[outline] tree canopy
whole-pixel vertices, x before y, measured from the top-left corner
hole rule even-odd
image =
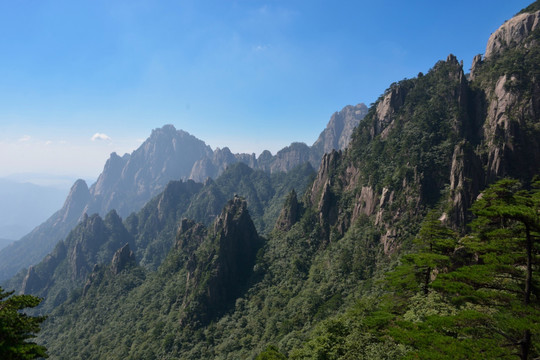
[[[30,316],[21,311],[27,308],[36,307],[41,301],[41,299],[31,295],[13,295],[13,292],[8,292],[0,287],[0,358],[4,360],[22,360],[48,357],[45,347],[30,341],[40,329],[40,325],[46,318],[42,316]]]

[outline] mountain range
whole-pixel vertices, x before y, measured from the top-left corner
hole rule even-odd
[[[490,36],[484,56],[476,56],[469,75],[452,53],[419,76],[393,83],[368,110],[343,149],[326,151],[315,173],[309,163],[289,167],[299,155],[275,156],[276,169],[286,166],[287,172],[273,170],[263,153],[250,164],[238,160],[215,178],[201,183],[186,179],[169,182],[141,209],[122,220],[118,211],[92,215],[79,215],[79,223],[44,260],[8,281],[9,287],[46,297],[40,309],[50,314],[38,339],[55,359],[287,359],[515,358],[528,359],[540,357],[538,332],[540,301],[535,286],[540,278],[531,256],[524,260],[520,247],[526,229],[528,253],[537,256],[538,216],[538,193],[533,184],[540,171],[540,1],[534,3],[506,22]],[[72,204],[94,192],[79,182],[74,185]],[[133,156],[115,159],[111,169],[125,169]],[[151,137],[173,130],[167,127],[155,130]],[[294,154],[301,149],[294,144],[283,154]],[[325,152],[325,145],[315,143],[310,149]],[[526,301],[519,300],[522,293],[530,294]],[[350,107],[342,116],[356,112]],[[333,127],[339,129],[337,113]]]
[[[57,211],[44,222],[18,241],[0,251],[0,281],[8,279],[21,269],[37,263],[49,253],[59,241],[63,240],[71,229],[82,219],[83,215],[97,213],[103,216],[114,209],[122,218],[139,209],[150,199],[161,192],[170,180],[190,179],[201,181],[219,176],[228,166],[237,162],[245,163],[254,169],[259,169],[272,173],[289,170],[308,161],[316,168],[325,151],[329,149],[340,149],[348,144],[353,129],[367,113],[367,108],[363,103],[355,106],[349,106],[333,114],[327,126],[321,133],[316,142],[310,147],[302,143],[294,143],[273,155],[267,150],[257,157],[253,154],[232,154],[228,148],[213,150],[202,141],[182,130],[177,130],[171,125],[166,125],[161,128],[153,130],[149,138],[137,149],[130,154],[125,154],[121,157],[115,153],[111,154],[96,182],[89,188],[84,180],[79,180],[74,183],[61,209]]]

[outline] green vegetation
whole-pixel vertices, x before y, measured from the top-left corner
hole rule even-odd
[[[0,358],[6,360],[21,360],[42,358],[47,357],[46,348],[29,340],[35,337],[35,334],[40,331],[40,325],[45,319],[45,317],[34,317],[26,315],[23,311],[25,309],[35,307],[41,302],[41,299],[30,295],[13,295],[13,292],[7,292],[0,287]]]
[[[372,131],[380,121],[374,107],[356,131],[350,148],[342,154],[336,154],[315,180],[313,194],[309,188],[299,201],[302,215],[289,229],[267,231],[248,277],[233,286],[235,294],[215,312],[208,306],[223,293],[214,281],[227,272],[219,257],[227,258],[213,237],[217,224],[205,230],[190,223],[189,232],[175,239],[180,214],[187,214],[208,225],[228,198],[237,192],[247,199],[249,211],[259,232],[274,223],[293,182],[312,181],[305,170],[269,177],[241,165],[232,166],[221,178],[208,183],[189,200],[171,189],[170,196],[157,198],[144,211],[125,220],[128,232],[134,236],[137,251],[144,267],[132,267],[114,276],[106,267],[99,270],[86,294],[62,304],[51,313],[40,338],[53,356],[62,359],[212,358],[217,359],[291,358],[296,359],[381,359],[426,358],[435,359],[510,358],[515,351],[529,352],[529,358],[537,355],[538,311],[536,260],[531,262],[532,276],[527,280],[526,253],[516,251],[524,244],[525,225],[508,218],[504,228],[511,232],[497,240],[497,222],[488,222],[490,206],[483,204],[499,190],[487,190],[473,210],[477,219],[470,230],[447,228],[438,218],[452,209],[450,185],[454,149],[459,146],[482,147],[473,126],[478,119],[459,97],[473,96],[458,61],[451,57],[421,77],[397,83],[386,94],[403,98],[383,126],[385,134]],[[517,190],[517,183],[511,182],[510,193],[523,208],[538,209],[538,192]],[[528,282],[530,291],[528,306],[516,293]],[[273,222],[264,219],[273,206]],[[525,344],[522,351],[509,344]],[[537,239],[537,230],[531,230],[532,239]],[[325,203],[322,189],[324,184],[327,192]],[[144,262],[151,257],[165,260]],[[505,287],[492,287],[500,280]]]
[[[536,0],[538,1],[536,1],[520,11],[518,14],[525,13],[531,13],[540,10],[540,1]]]
[[[518,357],[523,360],[537,358],[540,353],[540,294],[538,287],[540,276],[538,265],[540,246],[540,189],[522,190],[516,180],[502,180],[487,189],[473,207],[476,218],[471,225],[473,231],[456,243],[454,233],[442,225],[432,213],[426,219],[418,236],[412,253],[403,257],[403,262],[386,276],[387,293],[378,299],[378,304],[373,306],[375,298],[366,298],[346,313],[321,324],[302,348],[292,352],[292,359],[508,359]]]
[[[241,164],[233,165],[219,178],[199,186],[192,182],[172,182],[164,192],[123,223],[139,263],[114,273],[108,265],[109,241],[84,258],[88,269],[92,261],[104,261],[90,272],[86,285],[55,305],[38,339],[58,359],[409,359],[529,359],[540,358],[540,280],[539,276],[540,226],[540,184],[532,179],[540,171],[537,108],[537,45],[526,49],[513,47],[481,64],[471,82],[454,56],[437,63],[427,74],[393,84],[371,108],[364,121],[360,123],[347,150],[327,155],[315,179],[309,165],[284,173],[268,175]],[[497,81],[504,75],[515,76],[520,85],[506,89],[510,99],[505,124],[487,116]],[[101,236],[79,229],[73,239],[120,239],[121,227],[111,227],[112,217],[103,221]],[[283,207],[283,224],[273,227]],[[76,247],[69,247],[70,260],[77,258]],[[66,269],[78,262],[62,263]],[[511,174],[519,180],[502,179]],[[236,195],[246,198],[247,206]]]

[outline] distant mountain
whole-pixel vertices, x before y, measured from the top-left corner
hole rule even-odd
[[[195,163],[189,176],[192,180],[201,181],[217,177],[228,165],[238,162],[242,162],[255,169],[259,169],[270,172],[287,171],[306,162],[310,162],[313,167],[317,168],[324,153],[334,150],[342,150],[348,145],[353,130],[366,115],[368,110],[365,104],[361,103],[355,106],[347,106],[340,111],[333,114],[329,122],[316,141],[311,147],[303,143],[295,142],[272,155],[269,151],[264,151],[257,157],[253,154],[233,154],[228,148],[216,149],[210,156],[202,158]]]
[[[122,218],[142,208],[145,203],[163,190],[170,180],[191,179],[202,182],[209,178],[216,178],[230,165],[241,162],[254,169],[259,169],[270,173],[285,172],[307,162],[316,168],[325,150],[337,145],[340,149],[348,144],[351,131],[367,113],[367,108],[363,103],[355,106],[348,106],[335,114],[312,148],[303,143],[294,143],[273,155],[268,151],[264,151],[258,158],[253,154],[234,154],[227,148],[213,150],[202,141],[182,130],[176,130],[171,124],[153,130],[149,138],[133,153],[120,156],[115,153],[111,154],[96,182],[89,188],[84,180],[78,180],[73,186],[62,208],[54,214],[45,222],[11,246],[0,251],[0,281],[7,279],[21,269],[36,263],[51,251],[58,242],[66,237],[69,232],[85,214],[97,213],[103,216],[114,209]]]
[[[0,249],[1,249],[7,246],[13,242],[15,240],[4,239],[0,238]]]
[[[40,186],[29,183],[23,183],[4,178],[0,178],[0,212],[0,238],[17,240],[29,232],[38,225],[44,221],[61,206],[67,194],[67,190],[62,190],[56,187],[44,186]]]

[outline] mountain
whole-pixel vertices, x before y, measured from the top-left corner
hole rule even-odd
[[[263,152],[257,157],[253,154],[234,154],[226,147],[222,149],[216,149],[211,156],[205,157],[199,160],[194,164],[189,177],[196,181],[205,181],[208,177],[215,178],[231,164],[241,162],[254,169],[259,169],[273,173],[283,171],[285,172],[309,161],[314,168],[318,167],[323,154],[332,150],[340,150],[345,148],[349,142],[353,130],[368,112],[365,104],[361,103],[355,106],[347,106],[340,111],[333,114],[329,122],[316,141],[311,147],[303,143],[296,142],[280,150],[274,156],[268,151]]]
[[[61,209],[56,212],[47,220],[18,241],[14,242],[4,249],[0,250],[0,266],[2,275],[0,279],[6,280],[11,276],[24,267],[38,262],[53,249],[56,244],[63,239],[82,217],[84,208],[90,196],[85,180],[77,180],[73,186]]]
[[[330,122],[317,141],[317,150],[313,151],[304,143],[294,143],[280,151],[273,157],[269,151],[263,152],[257,159],[254,154],[232,154],[228,148],[213,150],[202,141],[182,130],[177,130],[171,125],[166,125],[161,128],[153,130],[149,138],[136,150],[131,154],[126,154],[121,157],[115,153],[111,154],[96,182],[89,188],[83,180],[78,180],[73,186],[63,207],[44,222],[11,246],[0,251],[0,281],[6,280],[21,269],[37,263],[53,249],[57,242],[63,239],[82,217],[84,213],[90,214],[97,213],[103,216],[113,209],[123,218],[140,209],[145,203],[162,191],[170,180],[191,179],[202,182],[209,178],[216,178],[230,165],[241,162],[253,168],[273,173],[290,170],[309,161],[316,168],[320,161],[322,149],[331,148],[331,145],[320,145],[329,141],[343,147],[348,142],[351,129],[362,119],[367,110],[366,105],[360,104],[355,107],[348,106],[340,112],[333,115]]]
[[[67,192],[58,188],[50,186],[40,186],[29,183],[23,183],[7,179],[0,178],[0,197],[2,200],[0,207],[0,238],[11,239],[15,240],[19,239],[45,220],[61,206]]]
[[[0,239],[0,249],[1,249],[7,246],[13,242],[13,240],[5,239]]]
[[[470,274],[470,283],[462,282],[455,301],[442,302],[440,292],[400,295],[397,291],[408,292],[420,276],[429,283],[433,277],[466,278],[463,269],[507,268],[505,248],[500,249],[498,258],[490,259],[464,249],[474,234],[469,234],[470,206],[489,185],[506,176],[517,178],[527,187],[540,172],[540,87],[539,83],[540,37],[537,23],[540,7],[538,2],[501,26],[489,39],[491,52],[475,58],[472,74],[466,76],[459,61],[452,54],[424,74],[392,84],[378,99],[354,131],[347,149],[324,155],[316,176],[300,198],[291,191],[282,202],[275,229],[263,237],[256,235],[242,199],[233,196],[215,222],[208,226],[189,220],[180,220],[178,232],[170,240],[176,243],[156,271],[135,264],[113,273],[108,265],[94,271],[87,292],[55,308],[45,325],[40,340],[56,359],[140,358],[243,359],[264,358],[270,352],[277,358],[307,359],[320,358],[350,359],[413,358],[419,347],[435,346],[431,354],[420,358],[489,358],[495,348],[514,359],[514,348],[488,319],[507,322],[526,338],[517,345],[534,342],[525,358],[538,357],[538,333],[524,330],[538,327],[538,298],[536,293],[529,303],[514,303],[516,311],[526,314],[524,323],[490,316],[497,308],[486,308],[490,300],[500,301],[498,309],[506,308],[507,294],[519,293],[516,276],[524,270],[511,265],[510,277],[494,278],[495,289],[481,288],[475,304],[467,292],[482,281],[485,273]],[[419,231],[426,223],[428,210],[435,222],[453,234],[465,235],[447,253],[408,258],[418,246]],[[521,214],[517,205],[504,214],[495,200],[491,209],[483,212],[493,218],[488,225],[499,224],[512,231],[491,230],[478,240],[486,244],[486,236],[505,234],[504,242],[515,238],[525,227],[509,228],[510,222],[499,219],[502,215],[516,216],[527,214],[538,221],[535,211]],[[383,279],[397,264],[406,265],[413,260],[411,271],[396,275],[401,282],[401,289],[388,289]],[[450,259],[457,270],[434,265],[426,260],[443,261]],[[220,198],[219,192],[207,189],[208,204]],[[429,271],[416,274],[413,267],[425,265]],[[438,326],[444,337],[441,341],[431,329]],[[499,196],[508,198],[509,193],[498,187]],[[501,286],[509,286],[510,292],[503,292]],[[527,206],[538,206],[529,198]],[[476,311],[477,317],[464,317]],[[479,259],[493,261],[484,265]],[[454,311],[462,317],[450,317]]]
[[[206,226],[213,223],[227,204],[227,199],[243,197],[250,203],[242,203],[250,213],[250,223],[261,233],[267,232],[273,228],[286,195],[292,191],[304,191],[313,177],[314,171],[308,163],[297,167],[286,173],[276,173],[272,174],[259,170],[254,170],[242,163],[232,164],[216,181],[209,179],[205,184],[197,183],[191,180],[183,181],[172,181],[167,184],[164,191],[152,199],[139,211],[130,215],[123,222],[113,209],[103,218],[96,214],[89,216],[85,214],[66,238],[58,243],[53,251],[37,264],[22,271],[5,283],[7,287],[25,293],[36,294],[45,299],[40,307],[41,311],[49,312],[65,300],[77,295],[77,289],[84,285],[88,275],[95,266],[102,266],[112,260],[116,250],[126,244],[139,264],[150,270],[155,270],[160,266],[175,244],[175,235],[186,217],[193,219]]]

